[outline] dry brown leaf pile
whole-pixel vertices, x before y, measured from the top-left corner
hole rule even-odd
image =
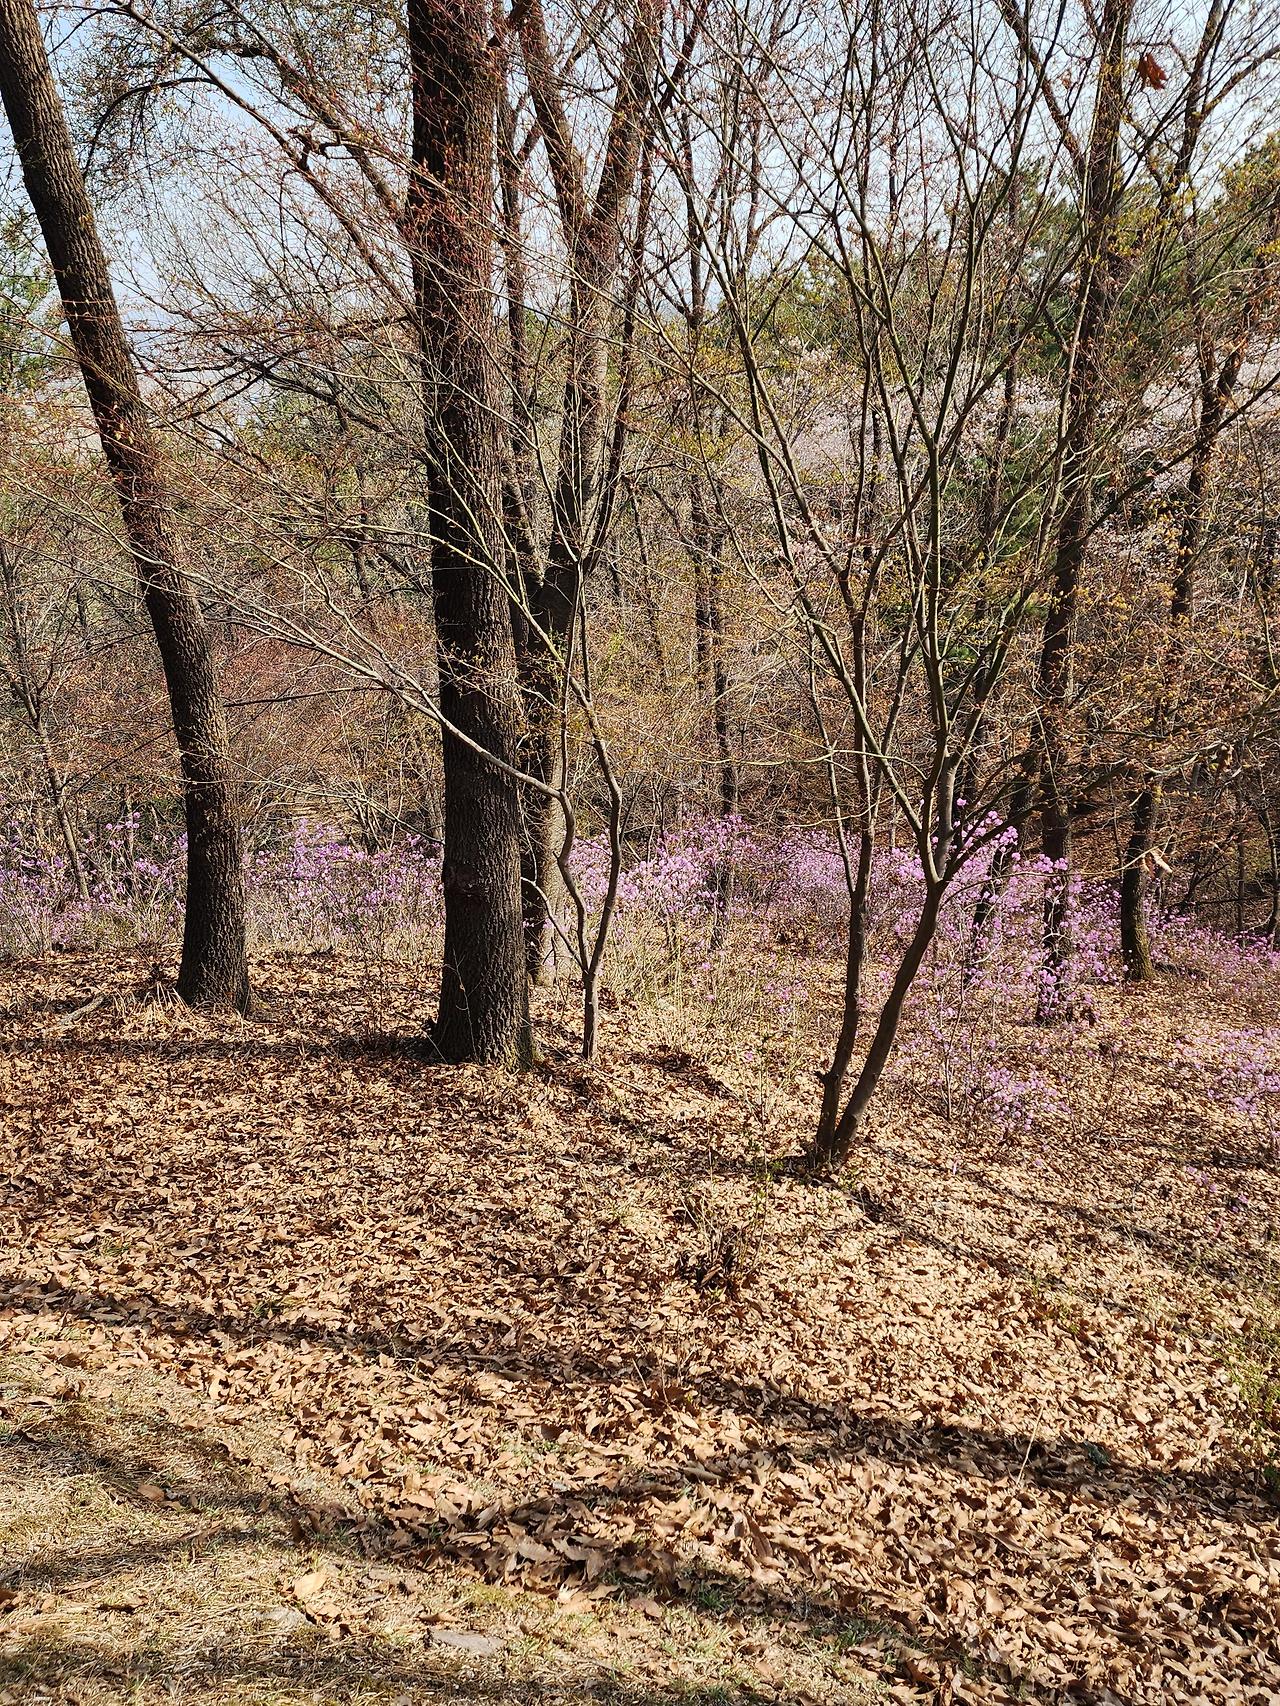
[[[1071,1127],[1023,1139],[949,1127],[902,1084],[846,1185],[806,1186],[770,1170],[806,1133],[814,1084],[780,1062],[763,1104],[731,1048],[710,1040],[673,1049],[651,1013],[615,1012],[598,1070],[575,1066],[567,1048],[524,1078],[427,1067],[378,1042],[356,964],[280,956],[260,968],[261,1016],[219,1023],[132,1000],[130,963],[68,955],[55,965],[5,967],[0,1214],[0,1409],[12,1448],[32,1455],[140,1391],[185,1393],[184,1436],[221,1449],[223,1466],[169,1477],[135,1457],[113,1469],[143,1521],[188,1532],[201,1487],[252,1469],[262,1499],[212,1493],[212,1521],[266,1522],[281,1630],[306,1627],[331,1652],[385,1638],[407,1617],[439,1660],[510,1678],[484,1699],[523,1698],[510,1619],[525,1604],[581,1620],[554,1667],[662,1701],[704,1686],[704,1699],[1247,1703],[1280,1702],[1280,1515],[1266,1471],[1265,1362],[1276,1324],[1277,1176],[1225,1133],[1207,1087],[1173,1062],[1195,1030],[1242,1021],[1222,995],[1188,985],[1104,995],[1083,1090],[1078,1055]],[[56,1587],[79,1567],[30,1519],[7,1541],[0,1573],[0,1675],[15,1699],[66,1698],[67,1656],[40,1629],[67,1614]],[[458,1582],[510,1589],[488,1620],[422,1607]],[[145,1612],[146,1574],[93,1611],[125,1622]],[[410,1033],[423,1001],[407,971],[393,984],[394,1022]],[[57,1019],[103,987],[112,998],[72,1025]]]

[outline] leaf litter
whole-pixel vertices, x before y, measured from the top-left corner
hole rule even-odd
[[[0,1413],[8,1456],[28,1465],[0,1562],[0,1699],[114,1699],[183,1671],[194,1694],[249,1701],[266,1664],[304,1699],[395,1698],[460,1665],[502,1678],[499,1699],[536,1685],[626,1699],[915,1700],[1271,1703],[1280,1698],[1280,1545],[1253,1356],[1275,1320],[1276,1174],[1237,1155],[1219,1183],[1248,1210],[1210,1220],[1194,1172],[1223,1140],[1209,1090],[1169,1068],[1186,1037],[1224,1022],[1220,995],[1186,987],[1100,997],[1096,1080],[1077,1091],[1071,1123],[1034,1139],[947,1124],[922,1086],[901,1081],[845,1184],[806,1186],[777,1171],[812,1119],[813,1079],[779,1056],[765,1106],[728,1041],[649,1009],[619,1008],[600,1068],[579,1066],[545,1002],[546,1063],[521,1077],[426,1066],[373,1037],[374,1004],[358,962],[280,955],[262,965],[263,1017],[220,1021],[131,1001],[128,958],[65,955],[60,963],[5,967],[0,996],[14,1017],[0,1060],[7,1152],[1,1202]],[[422,1001],[407,969],[387,972],[376,1020],[411,1035]],[[68,1029],[48,1016],[89,987],[111,996]]]

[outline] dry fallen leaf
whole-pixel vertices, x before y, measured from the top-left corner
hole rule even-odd
[[[321,1565],[295,1578],[292,1584],[294,1594],[301,1601],[306,1601],[315,1597],[329,1584],[330,1572],[327,1565]]]
[[[776,1634],[759,1654],[804,1699],[806,1663],[836,1666],[828,1607],[853,1607],[895,1633],[859,1644],[857,1665],[919,1706],[929,1686],[992,1706],[1022,1677],[1056,1700],[1072,1691],[1170,1706],[1265,1698],[1280,1665],[1280,1572],[1261,1446],[1245,1425],[1227,1350],[1265,1335],[1266,1226],[1280,1222],[1280,1179],[1216,1132],[1209,1080],[1176,1067],[1181,1038],[1221,1022],[1210,986],[1097,993],[1102,1017],[1087,1041],[1012,1037],[1043,1073],[1073,1051],[1070,1113],[1021,1142],[934,1116],[931,1085],[904,1068],[858,1163],[869,1194],[892,1211],[871,1221],[855,1193],[760,1179],[759,1154],[786,1150],[808,1115],[778,1052],[775,1127],[761,1128],[723,1041],[687,1042],[706,1072],[659,1067],[655,1018],[624,1010],[608,1088],[583,1096],[553,1070],[509,1083],[344,1051],[369,997],[354,965],[293,960],[269,1032],[184,1018],[199,1030],[102,1048],[91,1034],[49,1050],[34,1020],[0,1056],[0,1105],[40,1109],[39,1130],[18,1127],[0,1186],[0,1347],[48,1360],[44,1391],[18,1400],[16,1450],[62,1426],[53,1393],[90,1315],[103,1398],[129,1391],[140,1370],[176,1385],[200,1411],[200,1437],[236,1463],[235,1516],[300,1545],[347,1523],[365,1559],[278,1578],[285,1604],[253,1618],[281,1641],[308,1622],[334,1644],[364,1636],[393,1590],[413,1634],[442,1614],[438,1646],[483,1659],[500,1635],[453,1626],[434,1587],[479,1578],[575,1614],[574,1642],[621,1641],[642,1671],[677,1674],[669,1612],[709,1635],[765,1617]],[[681,1276],[759,1214],[751,1281],[735,1301]],[[1212,1144],[1221,1191],[1254,1199],[1206,1238],[1203,1189],[1188,1174]],[[895,1666],[903,1650],[930,1676],[929,1651],[972,1653],[976,1675],[918,1685]],[[199,1468],[150,1436],[126,1460],[162,1463],[176,1487],[198,1486]],[[59,1620],[91,1608],[102,1583],[57,1600]],[[387,970],[406,1016],[419,996],[410,972]],[[158,1052],[172,1102],[140,1093]],[[174,1500],[150,1479],[135,1496],[161,1510]],[[245,1422],[264,1443],[261,1463],[238,1432]]]
[[[307,1619],[301,1611],[294,1607],[283,1606],[274,1608],[266,1614],[266,1620],[271,1626],[284,1634],[307,1626]]]

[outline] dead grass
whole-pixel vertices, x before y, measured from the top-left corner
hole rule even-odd
[[[73,956],[4,970],[0,1001],[11,1016],[0,1065],[6,1167],[0,1209],[0,1700],[22,1702],[631,1701],[1061,1700],[1273,1704],[1280,1667],[1280,1571],[1266,1463],[1275,1446],[1268,1371],[1280,1202],[1275,1175],[1228,1137],[1206,1087],[1168,1064],[1198,1027],[1237,1023],[1220,992],[1169,984],[1143,996],[1101,993],[1099,1026],[1070,1063],[1073,1099],[1060,1127],[1013,1139],[938,1118],[934,1086],[902,1080],[847,1183],[811,1188],[776,1175],[811,1119],[813,1056],[781,1041],[748,1066],[738,1041],[694,1035],[688,1015],[619,1010],[598,1071],[575,1065],[568,1046],[520,1079],[425,1067],[374,1041],[373,1029],[413,1030],[422,1002],[408,971],[392,973],[371,1000],[357,964],[279,956],[258,969],[265,1000],[255,1020],[214,1022],[130,996],[139,971],[126,960]],[[59,1019],[101,987],[113,997],[69,1026]]]

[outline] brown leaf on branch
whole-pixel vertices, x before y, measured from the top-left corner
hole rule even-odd
[[[1168,81],[1168,74],[1159,63],[1152,52],[1148,50],[1141,55],[1138,62],[1138,70],[1140,78],[1145,87],[1160,90],[1164,88]]]

